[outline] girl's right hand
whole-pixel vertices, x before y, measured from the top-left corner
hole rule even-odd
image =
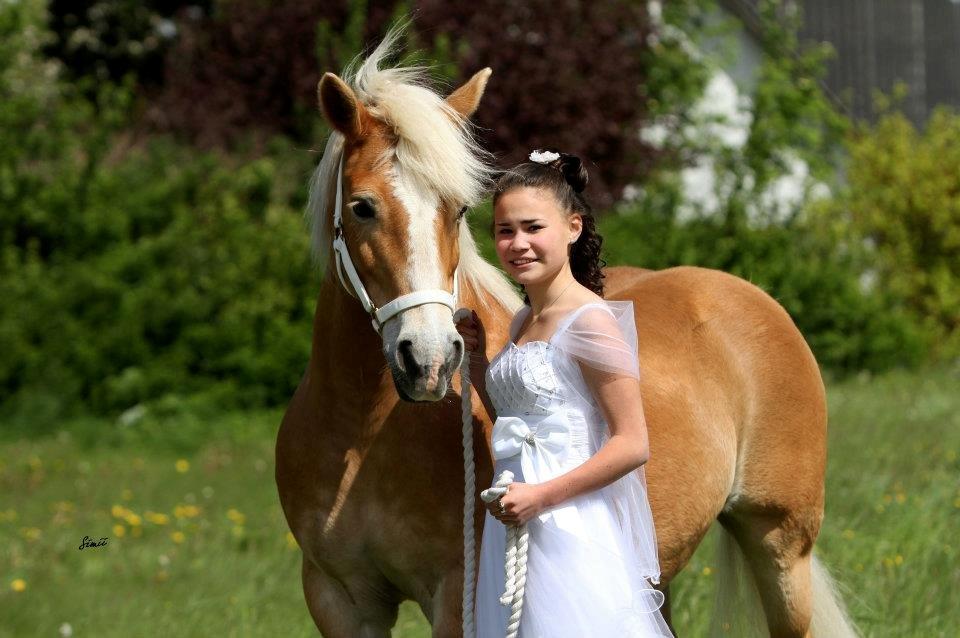
[[[485,332],[475,312],[471,310],[471,314],[460,319],[455,325],[463,340],[466,354],[470,356],[472,361],[478,355],[484,355],[486,349],[485,336]]]

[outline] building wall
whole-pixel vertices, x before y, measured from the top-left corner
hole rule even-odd
[[[960,0],[798,0],[803,9],[804,25],[801,34],[802,39],[830,42],[837,54],[828,65],[827,85],[856,118],[870,118],[873,113],[874,90],[889,93],[897,82],[906,83],[909,93],[901,108],[917,124],[923,123],[937,104],[947,104],[960,109]],[[751,27],[751,15],[755,16],[757,0],[725,0],[723,4],[742,19],[749,31]]]

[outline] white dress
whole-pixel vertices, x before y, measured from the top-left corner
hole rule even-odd
[[[567,501],[530,519],[526,585],[518,638],[646,638],[672,635],[660,611],[664,595],[652,587],[660,577],[654,530],[642,467],[604,487]],[[486,372],[486,389],[498,416],[493,429],[494,481],[504,469],[512,471],[516,482],[540,483],[565,473],[587,460],[609,437],[608,427],[582,376],[580,364],[640,379],[632,301],[606,301],[587,304],[567,313],[548,342],[534,340],[517,347],[513,340],[530,307],[523,306],[511,322],[509,343],[492,360]],[[475,607],[476,638],[504,638],[510,609],[499,602],[505,583],[504,560],[506,527],[487,512],[482,536]]]

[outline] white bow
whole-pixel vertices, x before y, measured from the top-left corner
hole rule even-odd
[[[502,416],[497,418],[493,426],[492,437],[493,452],[495,459],[500,460],[520,455],[520,459],[524,482],[533,484],[542,483],[565,472],[562,465],[569,452],[570,433],[568,418],[565,412],[561,410],[547,415],[534,417],[529,421],[517,416]],[[563,506],[542,512],[539,517],[545,522],[552,514],[558,514]]]

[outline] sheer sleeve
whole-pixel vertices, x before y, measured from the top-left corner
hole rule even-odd
[[[575,313],[567,325],[560,327],[554,341],[554,345],[570,354],[580,363],[608,372],[621,374],[640,379],[636,328],[633,301],[605,301],[586,305]]]

